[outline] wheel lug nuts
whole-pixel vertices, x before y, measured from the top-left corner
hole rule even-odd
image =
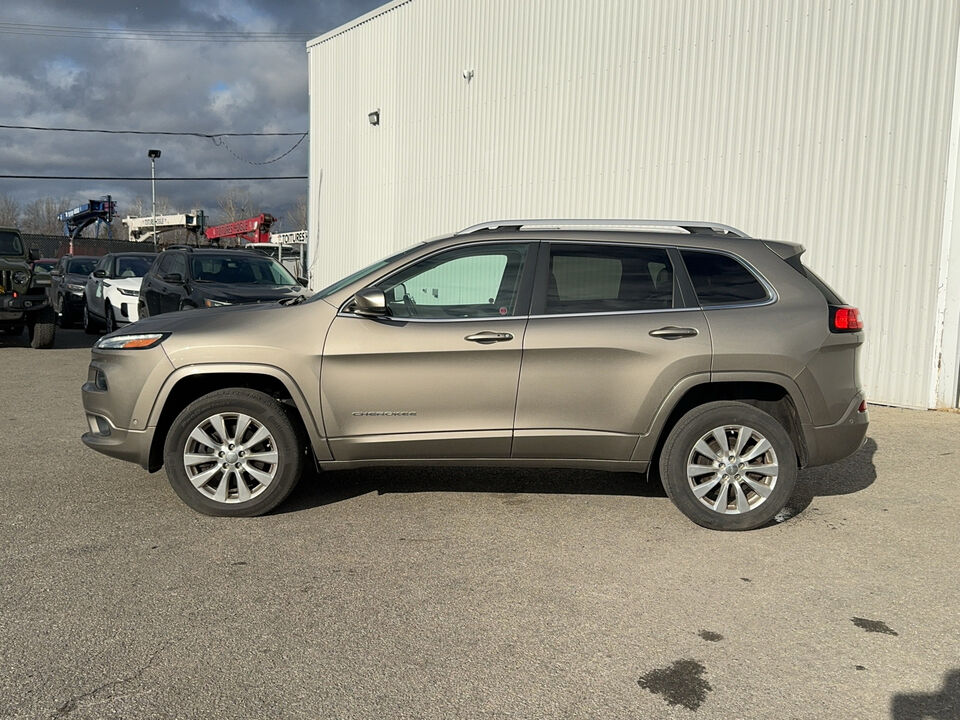
[[[242,465],[238,462],[236,462],[234,467],[236,468],[240,468],[241,466]]]
[[[227,463],[223,463],[222,467],[225,469],[228,468],[228,464]]]
[[[223,457],[224,456],[224,452],[222,451],[221,450],[218,454],[219,457]]]
[[[245,453],[242,451],[240,451],[239,454],[240,457],[244,457]]]
[[[230,450],[233,450],[234,448],[234,444],[230,443],[228,447],[229,447]]]

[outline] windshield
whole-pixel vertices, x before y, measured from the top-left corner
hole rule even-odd
[[[326,287],[319,291],[309,299],[313,301],[327,297],[335,293],[369,274],[371,274],[382,268],[423,247],[423,243],[419,243],[395,254],[365,267],[338,281]]]
[[[231,284],[278,285],[297,285],[297,281],[283,266],[269,258],[252,256],[204,254],[191,257],[192,276],[198,282],[211,282]]]
[[[94,258],[82,258],[69,261],[67,268],[67,273],[76,274],[88,275],[93,272],[98,261]]]
[[[39,261],[34,264],[34,268],[37,272],[42,273],[48,273],[56,266],[56,262],[44,261]]]
[[[153,258],[148,256],[119,256],[116,260],[115,277],[120,278],[143,277],[151,266]]]
[[[19,256],[23,255],[23,246],[20,238],[18,234],[11,232],[5,231],[0,233],[0,256]]]

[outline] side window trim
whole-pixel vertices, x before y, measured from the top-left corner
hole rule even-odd
[[[779,296],[775,288],[749,261],[733,252],[709,248],[678,246],[677,250],[681,260],[685,276],[689,282],[692,296],[696,299],[696,295],[692,279],[687,271],[686,266],[682,261],[682,251],[709,253],[724,256],[733,260],[738,263],[752,275],[766,291],[766,298],[751,301],[722,304],[701,304],[696,300],[697,305],[701,310],[737,309],[763,306],[775,303],[779,300]]]
[[[394,318],[386,316],[376,321],[389,322],[398,324],[411,322],[418,323],[483,322],[501,322],[505,320],[525,318],[529,316],[535,272],[542,244],[538,241],[512,238],[505,238],[480,242],[466,243],[444,247],[434,252],[419,256],[389,273],[368,281],[364,287],[376,286],[389,281],[394,276],[423,261],[441,254],[474,246],[499,245],[510,244],[527,246],[527,250],[517,294],[516,312],[508,316],[465,318]],[[353,298],[351,296],[344,301],[338,310],[338,316],[358,318],[355,314],[347,310]]]

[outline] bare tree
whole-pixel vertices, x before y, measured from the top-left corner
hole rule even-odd
[[[259,204],[247,189],[238,187],[231,187],[218,197],[217,202],[219,211],[218,223],[226,223],[247,218],[259,213]]]
[[[19,223],[21,211],[19,202],[12,197],[6,194],[0,194],[0,226],[17,226]]]
[[[21,218],[21,230],[28,233],[59,235],[63,235],[63,224],[56,218],[60,213],[70,208],[70,201],[65,198],[44,197],[39,198],[23,207]]]
[[[292,231],[306,230],[308,219],[308,204],[307,197],[305,194],[298,197],[293,208],[289,214],[289,220],[287,230]]]

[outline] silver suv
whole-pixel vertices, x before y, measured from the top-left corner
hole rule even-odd
[[[165,465],[173,489],[191,508],[212,515],[249,516],[270,511],[292,491],[309,460],[323,470],[399,464],[588,468],[658,475],[674,505],[699,525],[722,530],[751,529],[768,523],[789,499],[800,467],[833,462],[858,450],[869,422],[857,372],[857,355],[863,340],[861,317],[800,262],[801,245],[754,239],[729,226],[699,222],[550,220],[490,222],[421,244],[371,265],[313,295],[276,303],[167,314],[142,320],[98,341],[82,392],[89,428],[82,438],[89,447],[154,471]]]

